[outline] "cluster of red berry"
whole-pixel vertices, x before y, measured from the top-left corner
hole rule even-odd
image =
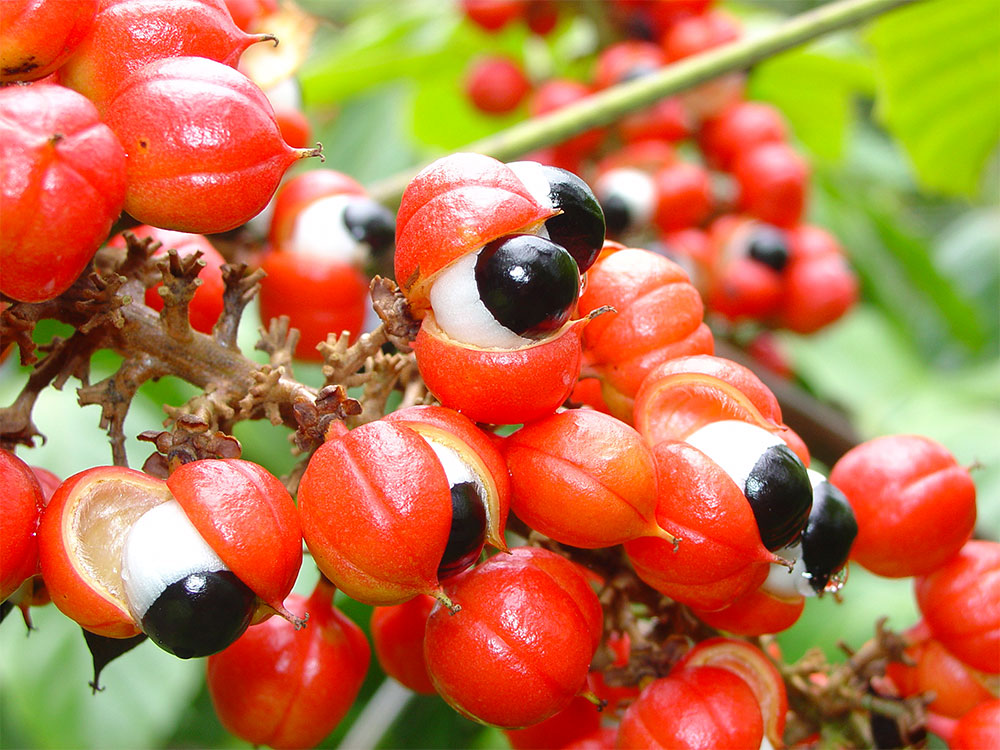
[[[809,334],[840,318],[857,299],[857,282],[836,239],[822,228],[804,223],[810,172],[808,163],[789,143],[789,129],[780,112],[768,104],[744,100],[745,77],[735,72],[625,117],[612,128],[589,131],[529,157],[579,173],[592,184],[605,213],[610,238],[655,249],[684,264],[710,312],[731,323],[750,322]],[[589,83],[558,77],[533,86],[515,61],[494,56],[477,62],[468,75],[468,93],[474,105],[486,112],[511,112],[526,99],[531,116],[543,115],[615,85],[654,73],[679,60],[740,38],[740,22],[713,6],[712,0],[671,3],[622,0],[607,5],[606,12],[624,33],[643,36],[613,43],[598,54]],[[476,22],[476,13],[513,12],[522,2],[473,2],[466,4],[468,18]]]
[[[276,196],[261,294],[264,317],[287,314],[303,329],[302,356],[333,331],[360,331],[368,252],[394,247],[393,270],[415,332],[411,347],[423,383],[440,404],[404,408],[350,429],[335,420],[308,462],[295,497],[266,469],[235,457],[176,461],[166,480],[120,466],[91,468],[60,482],[0,450],[4,533],[0,541],[0,599],[26,607],[48,599],[91,633],[118,640],[145,636],[180,658],[207,656],[207,682],[219,718],[234,735],[274,747],[313,747],[335,727],[355,700],[370,662],[370,647],[361,630],[333,606],[334,589],[374,608],[369,632],[384,671],[417,692],[438,694],[462,715],[504,729],[513,747],[613,748],[782,746],[789,699],[774,656],[743,639],[791,627],[810,598],[841,589],[850,557],[880,576],[914,577],[923,623],[911,632],[913,664],[895,663],[875,689],[893,697],[934,691],[933,724],[957,749],[995,740],[1000,666],[1000,544],[969,540],[976,517],[975,490],[969,475],[942,446],[912,435],[871,440],[844,456],[826,477],[810,467],[809,449],[783,422],[779,401],[751,370],[715,355],[701,294],[680,264],[656,252],[605,239],[616,203],[561,166],[572,144],[546,158],[505,164],[480,154],[454,154],[430,164],[409,183],[395,218],[346,175],[321,169],[288,181]],[[223,63],[185,46],[150,61],[130,49],[140,1],[96,2],[68,60],[57,72],[63,83],[92,80],[91,101],[51,80],[0,89],[0,141],[37,180],[29,186],[4,178],[4,294],[29,303],[60,295],[89,262],[122,208],[147,225],[135,233],[206,258],[205,281],[190,305],[192,325],[208,331],[221,310],[221,259],[199,233],[231,228],[257,214],[298,152],[287,146],[261,90],[228,66],[254,38],[236,31],[221,2],[171,2],[162,23],[199,10],[199,34],[177,33],[185,44],[225,38]],[[754,106],[737,100],[741,83],[731,79],[622,124],[615,169],[648,173],[657,203],[653,223],[678,247],[717,244],[734,284],[756,284],[746,258],[775,272],[774,257],[822,258],[835,243],[820,229],[799,225],[804,198],[759,197],[760,174],[740,189],[742,216],[721,216],[704,232],[713,205],[704,168],[677,158],[669,142],[694,132],[656,141],[642,129],[697,110],[704,155],[722,169],[792,153],[770,127],[742,126]],[[649,15],[650,4],[617,2],[659,32],[667,54],[631,41],[606,53],[599,77],[605,87],[731,37],[732,29],[703,2],[677,3],[669,13]],[[619,669],[635,661],[632,638],[651,636],[658,614],[611,608],[616,573],[633,573],[658,599],[681,603],[689,623],[719,636],[699,641],[678,633],[676,652],[641,673],[594,668],[600,651]],[[42,225],[6,240],[7,215],[43,220],[47,249],[55,232],[80,253],[42,297],[14,293],[15,280],[34,290],[60,270],[41,249]],[[78,186],[82,177],[94,195],[120,197],[83,233],[83,215],[44,212],[60,198],[50,185]],[[787,316],[770,307],[760,316],[803,331],[819,318],[791,293]],[[292,594],[305,543],[323,575],[309,599]],[[470,18],[490,7],[530,8],[529,24],[554,3],[469,1]],[[124,54],[111,70],[87,45],[91,38]],[[705,184],[703,210],[668,187]],[[721,284],[735,319],[747,313],[730,285]],[[613,567],[583,565],[590,551],[613,555]],[[41,110],[56,123],[39,137],[34,119]],[[52,164],[66,167],[63,180],[45,177]]]
[[[181,2],[93,0],[72,4],[72,13],[60,3],[14,3],[5,9],[3,84],[0,94],[0,144],[5,169],[0,218],[5,229],[0,254],[4,270],[0,291],[16,300],[40,303],[64,292],[88,265],[123,209],[137,221],[163,229],[202,233],[224,231],[241,225],[261,211],[293,161],[320,153],[317,149],[293,149],[284,141],[272,107],[262,89],[234,68],[243,52],[253,43],[272,38],[238,29],[223,0]]]

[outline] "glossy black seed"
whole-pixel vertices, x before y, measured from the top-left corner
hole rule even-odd
[[[485,506],[474,482],[460,482],[451,486],[452,514],[452,522],[447,545],[438,569],[438,577],[442,579],[460,572],[471,566],[477,561],[484,546],[487,527],[487,518]]]
[[[748,241],[748,254],[752,258],[776,271],[782,271],[788,263],[789,257],[789,251],[785,234],[779,229],[769,225],[764,224],[754,227]]]
[[[603,246],[606,231],[605,218],[601,205],[585,181],[573,173],[553,166],[543,165],[542,172],[550,187],[549,198],[554,208],[559,209],[562,213],[546,221],[545,227],[552,242],[565,248],[577,263],[580,274],[586,271],[597,258]]]
[[[811,483],[806,469],[799,458],[785,444],[771,446],[761,455],[748,476],[744,491],[753,511],[763,544],[769,551],[775,551],[790,544],[799,536],[808,519],[813,500]]]
[[[344,208],[344,223],[351,235],[357,240],[368,244],[374,254],[385,253],[393,248],[395,240],[395,218],[392,212],[380,204],[368,198],[362,197],[351,198]]]
[[[845,565],[849,557],[851,547],[857,535],[858,527],[853,511],[842,491],[830,482],[822,481],[814,489],[813,505],[801,537],[802,555],[812,588],[819,593],[825,588],[831,577]]]
[[[536,235],[509,235],[495,240],[484,247],[477,260],[475,276],[480,297],[486,307],[500,324],[520,335],[530,338],[539,338],[563,325],[571,316],[579,294],[580,277],[576,262],[563,247]]]
[[[202,573],[194,573],[166,587],[142,618],[142,629],[152,641],[165,650],[183,659],[205,656],[221,651],[237,639],[249,625],[255,609],[256,595],[230,570]]]
[[[631,228],[633,221],[629,205],[624,197],[616,193],[608,196],[601,202],[606,223],[607,234],[612,237],[618,237]]]

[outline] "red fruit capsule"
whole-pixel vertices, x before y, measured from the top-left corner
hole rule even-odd
[[[581,696],[575,696],[566,707],[551,717],[537,724],[523,729],[507,730],[504,733],[513,750],[534,750],[551,747],[565,748],[599,731],[601,722],[601,715],[594,703]]]
[[[308,616],[308,626],[298,630],[289,622],[276,618],[250,628],[231,646],[207,659],[206,680],[213,705],[221,723],[228,731],[250,743],[277,748],[303,748],[316,746],[334,729],[353,704],[366,674],[370,659],[370,648],[360,628],[333,606],[334,586],[321,580],[308,600],[295,594],[288,597],[288,607],[298,618]]]
[[[0,83],[38,80],[59,69],[76,48],[86,38],[92,27],[98,8],[98,0],[76,0],[72,2],[53,2],[45,0],[5,0],[3,7],[3,46],[0,52]]]
[[[656,197],[656,206],[653,219],[657,227],[663,232],[671,232],[699,225],[709,215],[713,202],[710,179],[707,171],[697,164],[679,160],[656,171],[652,176]]]
[[[996,747],[1000,742],[1000,699],[994,699],[981,703],[966,714],[955,724],[948,742],[950,750],[978,750],[982,748]]]
[[[42,490],[30,467],[12,453],[0,448],[0,484],[3,488],[0,499],[3,523],[3,533],[0,537],[0,602],[4,601],[26,580],[38,571],[38,544],[36,535],[41,509],[45,506]]]
[[[448,581],[447,592],[462,610],[454,616],[439,604],[431,614],[425,636],[425,658],[432,681],[444,699],[461,714],[480,722],[503,728],[519,728],[537,724],[569,705],[575,695],[585,688],[590,662],[601,638],[602,610],[596,595],[576,565],[553,553],[536,548],[517,548],[508,555],[500,554]]]
[[[555,414],[524,426],[504,441],[503,450],[511,476],[513,509],[519,518],[535,530],[561,543],[583,548],[610,547],[640,536],[650,535],[673,541],[658,525],[654,517],[657,500],[655,468],[652,454],[634,429],[611,416],[590,410],[578,409]]]
[[[763,143],[741,155],[733,163],[733,174],[739,186],[739,208],[764,221],[782,227],[792,227],[801,220],[806,205],[809,176],[809,166],[803,157],[786,143]]]
[[[531,84],[521,66],[511,59],[497,56],[491,56],[475,62],[466,75],[465,90],[470,101],[480,111],[490,114],[504,114],[515,110],[530,92]]]
[[[719,168],[729,170],[734,162],[745,152],[762,143],[783,142],[787,140],[788,129],[783,116],[778,109],[766,103],[751,101],[741,101],[728,108],[717,116],[703,123],[699,139],[701,150],[710,163]]]
[[[718,748],[758,748],[764,736],[761,710],[754,694],[745,681],[728,670],[713,666],[701,666],[675,672],[650,684],[627,710],[622,720],[616,743],[619,750],[656,750],[663,748],[682,750],[714,750]]]
[[[159,227],[204,234],[226,231],[248,221],[265,207],[285,171],[299,158],[319,155],[319,150],[294,150],[283,141],[272,108],[262,91],[242,74],[221,63],[203,58],[177,57],[150,63],[128,79],[110,101],[104,117],[123,145],[127,155],[127,192],[124,209],[139,221]]]
[[[11,86],[0,89],[0,224],[3,228],[0,240],[0,293],[24,302],[39,302],[54,298],[67,289],[86,267],[121,212],[126,190],[126,156],[115,134],[100,120],[96,109],[86,98],[64,87],[42,83],[29,86]]]
[[[495,452],[489,441],[471,447],[455,434],[439,439],[418,430],[418,425],[383,420],[336,432],[314,454],[300,483],[298,500],[305,540],[322,572],[347,594],[363,602],[381,606],[401,603],[421,593],[443,597],[438,579],[475,562],[486,538],[501,542],[505,510],[488,467],[503,459],[482,460],[474,452],[483,446]]]
[[[419,595],[402,604],[373,608],[370,624],[372,643],[379,664],[387,674],[409,689],[421,694],[434,696],[437,692],[429,677],[425,663],[423,646],[426,623],[436,600],[429,595]]]
[[[723,609],[709,612],[696,610],[695,614],[705,623],[719,630],[738,635],[751,636],[779,633],[789,628],[798,621],[804,609],[806,599],[802,596],[791,598],[780,598],[762,587],[744,595]]]
[[[905,654],[912,660],[914,667],[898,662],[890,662],[885,671],[903,697],[926,693],[933,694],[933,700],[928,707],[929,711],[953,718],[959,718],[980,703],[994,697],[986,685],[986,676],[970,668],[948,652],[940,642],[932,638],[917,643],[906,649]]]
[[[945,447],[925,437],[913,435],[895,435],[873,439],[853,448],[836,463],[829,480],[846,495],[857,519],[858,533],[850,556],[875,574],[889,577],[906,577],[931,573],[955,555],[970,536],[976,520],[976,489],[969,473]]]
[[[825,230],[815,226],[801,224],[788,230],[789,263],[784,272],[784,286],[781,302],[774,318],[777,324],[798,333],[812,333],[840,319],[857,301],[859,290],[858,280],[849,265],[837,240]]]
[[[1000,543],[973,540],[966,543],[959,552],[933,572],[915,579],[915,590],[918,606],[933,636],[965,664],[988,674],[1000,674]]]
[[[610,306],[614,310],[591,321],[584,332],[583,342],[589,368],[598,373],[606,383],[629,398],[634,397],[647,374],[662,362],[681,356],[712,353],[714,345],[712,334],[703,321],[703,307],[701,299],[682,268],[664,257],[648,251],[634,248],[624,248],[603,256],[588,272],[587,284],[580,298],[580,314],[587,314],[603,306]]]
[[[249,35],[236,26],[223,0],[100,0],[100,6],[89,33],[60,71],[61,83],[89,97],[104,115],[108,104],[128,78],[150,62],[174,57],[187,56],[211,59],[235,68],[241,54],[252,44],[268,38],[262,35]]]

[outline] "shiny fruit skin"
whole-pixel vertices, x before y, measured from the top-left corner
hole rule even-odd
[[[959,719],[948,742],[950,750],[978,750],[1000,746],[1000,698],[982,702]]]
[[[555,554],[538,548],[516,548],[509,555],[501,554],[450,579],[445,590],[462,610],[453,616],[439,604],[431,614],[425,636],[425,656],[431,679],[442,696],[455,710],[476,721],[503,728],[520,728],[539,723],[566,707],[585,686],[590,662],[600,640],[602,625],[601,606],[578,566]]]
[[[663,747],[678,750],[710,750],[759,748],[763,735],[763,721],[756,697],[745,681],[728,670],[711,666],[701,666],[672,673],[651,683],[627,710],[622,720],[616,743],[618,750],[656,750]]]
[[[38,543],[36,535],[41,511],[45,503],[41,486],[29,466],[8,450],[0,449],[0,484],[3,488],[0,498],[0,510],[2,510],[3,532],[0,536],[0,602],[4,601],[26,580],[38,571]]]
[[[736,599],[760,586],[767,577],[769,564],[778,560],[763,547],[751,506],[742,491],[724,471],[703,453],[687,443],[665,440],[652,447],[657,469],[658,503],[655,517],[660,527],[679,539],[676,548],[667,540],[645,537],[626,542],[625,550],[639,577],[658,591],[696,609],[712,611],[722,609]]]
[[[366,674],[370,659],[370,648],[361,629],[331,604],[335,588],[321,580],[308,600],[292,593],[287,602],[289,610],[297,617],[309,616],[307,627],[298,630],[288,621],[277,617],[252,627],[227,649],[208,658],[206,676],[209,691],[217,716],[228,731],[248,742],[275,748],[301,748],[316,746],[334,729],[353,704]]]
[[[302,563],[302,533],[294,501],[281,481],[257,464],[241,459],[202,459],[185,464],[174,471],[166,481],[167,486],[201,535],[234,574],[274,611],[282,611],[283,601],[292,589]]]
[[[770,422],[776,429],[781,423],[781,411],[776,397],[749,369],[730,360],[709,355],[692,355],[671,360],[653,369],[644,381],[636,396],[634,425],[652,446],[664,439],[681,440],[710,422],[727,419],[737,419],[764,425]]]
[[[1,292],[20,301],[39,302],[51,299],[65,291],[86,267],[120,213],[126,194],[126,156],[115,134],[99,120],[97,110],[85,97],[59,85],[41,83],[28,86],[11,86],[0,90],[0,221],[3,228],[0,244]]]
[[[436,601],[433,597],[421,594],[402,604],[373,608],[370,625],[372,644],[379,664],[387,674],[409,689],[424,695],[437,695],[436,690],[427,672],[423,649],[424,635],[427,621]]]
[[[934,638],[941,642],[952,654],[968,665],[988,674],[1000,674],[1000,543],[971,540],[951,559],[931,573],[915,579],[915,590],[918,606]]]
[[[465,81],[465,93],[474,107],[484,113],[497,115],[512,112],[523,102],[531,89],[531,84],[521,66],[511,59],[498,56],[491,56],[475,62],[467,73]]]
[[[5,0],[3,7],[3,49],[0,53],[0,83],[38,80],[58,70],[90,32],[98,7],[98,0]]]
[[[428,443],[411,429],[380,420],[332,436],[314,453],[299,486],[298,501],[305,541],[322,572],[349,596],[365,603],[380,606],[399,604],[421,593],[432,594],[440,589],[437,574],[451,528],[452,508],[448,481],[443,468]]]
[[[673,667],[673,672],[704,666],[726,669],[744,680],[754,693],[762,713],[765,735],[773,748],[783,747],[783,737],[788,709],[787,693],[782,675],[774,664],[762,650],[748,641],[722,637],[714,637],[699,642]]]
[[[164,228],[203,234],[223,232],[245,223],[264,208],[288,167],[298,159],[318,153],[292,149],[283,141],[271,106],[263,92],[244,75],[223,64],[203,58],[177,57],[150,63],[128,79],[108,104],[105,119],[126,150],[128,187],[124,209],[141,222]]]
[[[553,747],[564,748],[569,744],[600,731],[601,715],[594,703],[580,696],[575,696],[564,709],[542,722],[522,729],[508,730],[504,732],[513,750],[534,750]]]
[[[614,417],[591,410],[577,409],[561,412],[528,424],[503,441],[503,449],[513,488],[512,507],[517,516],[535,530],[561,543],[583,548],[609,547],[640,536],[662,534],[654,518],[657,501],[655,468],[652,454],[636,431]]]
[[[429,307],[429,291],[434,277],[453,262],[497,238],[531,228],[554,215],[553,211],[542,206],[533,198],[511,169],[504,164],[487,156],[470,153],[457,153],[438,159],[415,176],[404,191],[396,219],[396,250],[394,258],[395,278],[417,316],[421,317]]]
[[[602,256],[588,272],[586,285],[579,301],[579,314],[586,315],[607,304],[614,309],[592,320],[584,331],[583,342],[588,364],[603,380],[628,397],[634,397],[646,375],[662,362],[681,356],[713,353],[714,342],[711,332],[703,321],[703,305],[700,296],[681,267],[664,257],[643,249],[624,248]]]
[[[60,71],[61,82],[89,98],[104,115],[108,104],[129,77],[151,62],[173,57],[188,56],[212,59],[230,67],[235,67],[243,50],[262,38],[246,34],[236,26],[223,0],[101,0],[91,30]]]
[[[984,684],[985,676],[973,670],[949,653],[941,643],[931,638],[917,643],[906,649],[905,653],[916,666],[906,665],[900,662],[889,662],[886,672],[903,697],[932,692],[935,697],[928,707],[929,711],[953,718],[959,718],[980,703],[994,697]]]
[[[420,372],[428,388],[445,406],[456,410],[476,422],[496,424],[514,424],[536,420],[554,412],[569,397],[578,378],[582,364],[580,337],[587,320],[583,319],[568,322],[552,337],[535,344],[517,349],[482,349],[468,346],[448,337],[436,324],[433,313],[429,313],[424,319],[413,346]]]
[[[146,509],[170,499],[170,493],[164,481],[125,467],[101,466],[80,472],[66,479],[52,496],[41,517],[38,534],[40,569],[53,602],[60,611],[89,631],[111,638],[129,638],[141,632],[127,608],[123,591],[116,594],[95,588],[76,568],[76,538],[66,539],[64,528],[73,528],[74,505],[84,493],[100,491],[104,486],[118,493],[121,484],[129,485],[148,496],[148,507],[137,508],[132,518],[123,518],[118,513],[113,524],[120,525],[120,531],[109,535],[112,540],[124,542],[125,531]]]
[[[858,534],[851,551],[851,557],[872,572],[885,577],[907,577],[931,573],[959,551],[971,534],[976,520],[976,489],[969,473],[945,447],[925,437],[913,435],[892,435],[874,439],[858,445],[838,460],[830,474],[830,481],[844,492],[857,518]]]
[[[733,174],[739,186],[739,208],[764,221],[780,227],[791,227],[798,223],[803,215],[807,198],[809,175],[809,166],[803,157],[785,143],[763,143],[739,156],[733,163]]]
[[[787,629],[797,622],[804,609],[806,599],[800,596],[794,599],[781,599],[763,589],[759,588],[744,595],[728,606],[720,610],[708,612],[696,610],[695,614],[705,623],[719,630],[738,635],[751,636],[778,633]]]

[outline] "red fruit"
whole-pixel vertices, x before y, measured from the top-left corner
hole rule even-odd
[[[913,661],[914,667],[898,662],[892,662],[887,666],[886,673],[904,697],[927,693],[933,694],[933,702],[928,706],[928,710],[952,718],[959,718],[980,703],[991,699],[993,695],[985,685],[986,676],[971,669],[949,653],[939,641],[930,638],[906,649],[905,654]]]
[[[710,180],[706,170],[692,162],[678,161],[658,170],[652,175],[657,198],[654,219],[655,224],[663,232],[669,232],[699,225],[709,214],[713,203]]]
[[[0,498],[0,516],[3,520],[3,533],[0,537],[0,602],[5,600],[38,570],[38,544],[36,534],[40,513],[45,503],[41,487],[30,467],[12,453],[0,448],[0,484],[3,488]]]
[[[58,70],[91,30],[98,7],[98,0],[82,0],[71,2],[52,2],[44,0],[5,0],[3,7],[3,47],[0,53],[0,83],[38,80]]]
[[[962,717],[954,727],[952,734],[948,741],[948,745],[951,750],[979,750],[1000,745],[1000,700],[996,699],[982,702]]]
[[[580,696],[575,696],[565,708],[549,718],[535,725],[522,729],[506,730],[504,733],[513,750],[536,750],[540,748],[564,748],[600,730],[601,715],[594,703]]]
[[[602,89],[652,73],[666,64],[667,60],[660,46],[652,42],[637,40],[627,40],[607,46],[598,57],[593,75],[593,84],[596,89]]]
[[[475,62],[468,71],[465,82],[465,91],[471,102],[480,111],[491,114],[503,114],[515,110],[531,90],[531,84],[520,65],[507,57],[491,56]]]
[[[858,280],[849,265],[837,240],[822,228],[809,225],[799,225],[787,231],[790,261],[784,272],[784,288],[781,303],[775,315],[775,323],[798,333],[812,333],[836,321],[848,311],[858,299],[859,291]]]
[[[746,641],[728,638],[716,637],[699,642],[673,668],[672,673],[687,669],[707,666],[725,669],[744,680],[754,693],[763,716],[765,735],[773,748],[783,747],[783,736],[788,708],[787,696],[784,682],[780,672],[771,660],[757,647]]]
[[[388,675],[415,692],[427,695],[436,695],[436,691],[427,672],[423,649],[424,636],[427,620],[436,601],[432,596],[419,595],[406,602],[397,605],[373,608],[370,625],[372,642],[379,665]]]
[[[850,556],[875,574],[888,577],[905,577],[932,573],[960,550],[971,534],[976,520],[976,490],[969,473],[945,447],[925,437],[913,435],[894,435],[867,441],[848,452],[835,464],[829,480],[844,492],[857,518],[858,534]]]
[[[150,63],[128,79],[109,103],[105,119],[124,146],[127,154],[127,180],[126,211],[140,221],[159,227],[204,234],[226,231],[248,221],[265,207],[287,168],[298,159],[319,154],[318,150],[294,150],[283,141],[270,104],[263,92],[244,75],[223,64],[203,58],[179,57]]]
[[[659,592],[699,610],[718,610],[760,586],[768,576],[769,564],[779,560],[763,546],[753,511],[742,490],[725,471],[703,453],[687,443],[664,440],[653,447],[659,496],[656,514],[657,525],[679,539],[676,544],[651,537],[642,537],[625,543],[625,550],[639,577]]]
[[[235,24],[244,31],[250,31],[254,29],[259,21],[269,15],[278,11],[279,7],[277,0],[224,0]]]
[[[588,319],[579,319],[567,323],[552,336],[535,344],[518,349],[488,349],[475,347],[453,340],[439,329],[432,312],[425,317],[413,346],[422,377],[429,390],[447,407],[455,409],[474,421],[490,424],[514,424],[536,420],[553,413],[569,397],[578,378],[582,362],[580,338]]]
[[[3,269],[0,292],[20,301],[39,302],[54,298],[66,290],[85,269],[121,211],[125,196],[125,154],[115,134],[100,121],[95,107],[84,97],[59,85],[39,84],[7,87],[0,91],[0,224],[3,228],[0,244],[0,265]]]
[[[661,363],[680,356],[712,353],[714,346],[712,333],[703,322],[703,306],[700,296],[681,267],[664,257],[642,249],[624,248],[603,256],[588,272],[586,286],[580,298],[579,314],[588,314],[603,306],[610,306],[614,310],[591,320],[584,332],[583,343],[589,366],[610,386],[629,398],[634,397],[647,374]]]
[[[622,750],[655,750],[662,748],[681,750],[714,750],[718,748],[758,748],[764,736],[761,711],[753,692],[744,680],[727,670],[712,666],[701,666],[672,673],[651,683],[628,709],[623,717],[615,746]]]
[[[41,571],[56,607],[89,631],[113,638],[126,638],[148,629],[141,611],[134,613],[124,574],[123,550],[127,551],[129,534],[146,513],[174,500],[199,537],[256,599],[248,615],[262,620],[277,611],[290,617],[281,604],[291,589],[301,563],[301,538],[293,501],[280,481],[255,464],[237,459],[222,460],[206,459],[185,464],[175,471],[167,482],[124,467],[96,467],[70,477],[59,487],[46,508],[39,527],[39,550]],[[167,567],[177,568],[184,560],[179,557]],[[196,655],[177,651],[182,656]]]
[[[524,426],[504,441],[503,448],[512,483],[512,508],[519,518],[535,530],[561,543],[583,548],[609,547],[647,534],[673,541],[657,524],[654,517],[657,501],[655,469],[652,455],[637,431],[613,417],[591,410],[577,409],[555,414]]]
[[[741,27],[736,19],[721,11],[709,11],[679,20],[668,29],[661,42],[668,60],[672,62],[738,39],[741,34]]]
[[[801,220],[806,203],[809,177],[809,164],[791,147],[784,143],[763,143],[745,152],[736,159],[733,165],[733,174],[739,186],[739,208],[764,221],[782,227],[792,227]]]
[[[270,229],[271,248],[263,255],[261,266],[267,275],[262,281],[260,295],[261,317],[264,322],[284,314],[301,334],[294,353],[301,359],[321,359],[316,346],[330,335],[348,331],[352,338],[360,334],[369,305],[369,279],[363,267],[375,256],[390,249],[394,227],[392,214],[367,197],[362,186],[350,177],[334,170],[316,169],[294,177],[283,185],[276,194]]]
[[[787,140],[788,130],[783,116],[778,109],[766,103],[750,101],[741,101],[729,107],[717,116],[704,122],[699,137],[699,143],[703,154],[712,165],[724,170],[730,170],[733,164],[742,154],[763,143],[779,143]]]
[[[461,4],[466,17],[481,28],[492,33],[500,30],[523,13],[524,0],[461,0]]]
[[[235,68],[241,54],[252,44],[268,37],[248,35],[236,26],[223,0],[100,0],[100,7],[89,33],[60,71],[61,82],[91,99],[102,114],[106,114],[107,106],[129,77],[151,62],[181,56],[207,58]]]
[[[695,611],[699,619],[714,628],[730,633],[747,636],[754,636],[777,633],[789,628],[798,620],[804,610],[805,600],[802,596],[792,599],[781,599],[763,588],[759,588],[743,596],[723,609],[711,612]]]
[[[429,618],[425,638],[425,659],[432,680],[442,697],[461,714],[480,722],[504,728],[521,728],[539,723],[565,708],[585,686],[589,665],[601,637],[603,615],[599,601],[579,567],[554,553],[537,548],[516,548],[509,555],[501,554],[449,580],[446,591],[462,611],[454,615],[438,605]]]
[[[639,143],[649,140],[660,141],[679,142],[691,135],[693,127],[687,110],[679,97],[669,97],[658,101],[650,107],[623,117],[618,124],[618,129],[622,139],[626,144]]]
[[[971,540],[947,562],[928,575],[915,579],[915,589],[918,606],[935,639],[939,641],[955,656],[971,667],[990,674],[1000,674],[1000,543]]]
[[[295,594],[288,597],[288,607],[298,617],[308,616],[308,627],[298,630],[289,622],[276,618],[252,627],[223,652],[210,656],[207,662],[206,679],[213,705],[221,723],[228,731],[250,743],[277,748],[302,748],[316,746],[332,731],[352,706],[366,674],[370,659],[370,649],[362,631],[333,605],[334,586],[321,580],[308,600]]]
[[[750,319],[761,321],[776,315],[783,301],[790,251],[790,242],[786,233],[776,227],[734,214],[726,214],[713,221],[709,231],[709,251],[702,261],[703,265],[705,298],[709,309],[733,321]]]
[[[511,169],[495,159],[474,153],[457,153],[437,160],[414,177],[404,192],[396,218],[395,278],[417,315],[422,315],[429,306],[429,293],[434,277],[458,259],[505,235],[529,230],[555,214],[536,201]]]
[[[552,32],[558,24],[559,18],[559,4],[554,0],[528,0],[524,9],[524,19],[530,30],[536,34],[544,36]]]

